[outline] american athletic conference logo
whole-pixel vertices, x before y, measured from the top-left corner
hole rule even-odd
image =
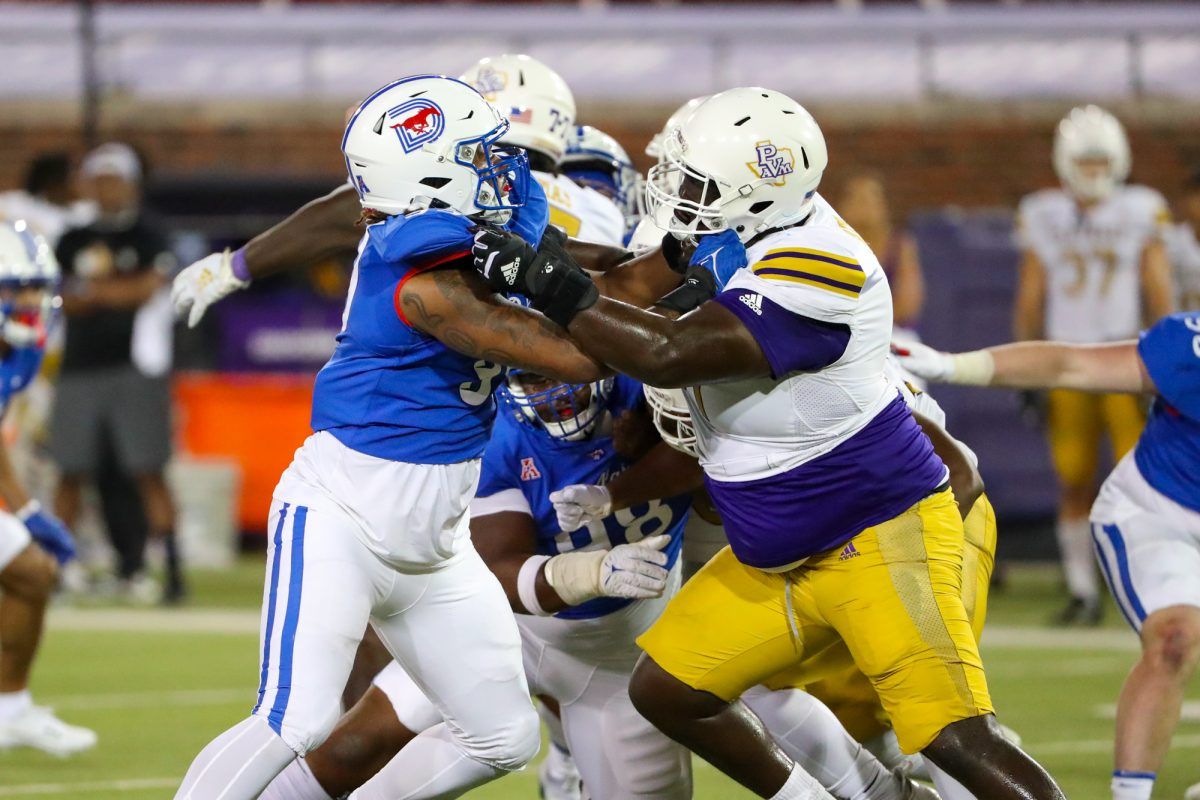
[[[414,151],[425,144],[437,140],[445,130],[445,116],[439,106],[431,100],[424,98],[413,98],[387,111],[388,120],[398,120],[388,127],[395,130],[402,147],[406,153]]]
[[[795,158],[790,148],[780,148],[768,140],[756,143],[756,161],[746,163],[749,169],[759,178],[772,180],[772,185],[783,186],[786,182],[786,176],[794,172]]]

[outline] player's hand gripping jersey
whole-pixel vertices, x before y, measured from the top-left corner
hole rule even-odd
[[[946,481],[947,471],[884,372],[892,328],[891,299],[884,271],[870,249],[819,195],[813,212],[803,224],[770,234],[747,249],[749,266],[738,271],[715,300],[737,315],[758,341],[771,366],[774,377],[702,386],[687,391],[708,489],[721,514],[735,554],[744,564],[769,569],[782,568],[846,541],[864,529],[898,516]],[[779,520],[796,520],[792,530],[780,531]]]
[[[485,452],[477,498],[472,504],[472,516],[510,510],[531,514],[537,530],[537,553],[550,556],[577,550],[606,550],[653,536],[668,535],[672,539],[665,549],[669,571],[678,559],[691,500],[688,495],[654,501],[617,512],[570,533],[561,532],[550,493],[574,484],[604,484],[633,463],[615,451],[612,433],[602,431],[590,438],[571,441],[550,436],[544,430],[522,421],[519,411],[501,410]],[[607,406],[615,418],[641,405],[642,385],[625,375],[616,377]],[[588,619],[607,615],[634,602],[628,599],[601,597],[564,610],[555,615],[565,619]]]
[[[335,353],[318,374],[315,385],[311,424],[314,431],[326,430],[353,450],[392,461],[428,464],[451,464],[481,457],[497,410],[492,389],[503,377],[504,368],[490,361],[464,356],[410,325],[399,304],[399,293],[406,280],[469,255],[475,222],[455,212],[436,210],[396,217],[369,227],[361,242]],[[530,200],[508,226],[536,245],[546,224],[545,197],[532,181]]]
[[[1045,339],[1072,342],[1114,341],[1134,337],[1141,326],[1140,263],[1145,245],[1166,234],[1171,218],[1162,195],[1145,186],[1119,186],[1110,196],[1085,210],[1063,189],[1047,189],[1025,197],[1018,211],[1018,244],[1035,254],[1046,271]]]

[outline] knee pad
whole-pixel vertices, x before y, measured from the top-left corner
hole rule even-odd
[[[457,737],[461,748],[474,760],[504,771],[516,771],[527,765],[538,754],[541,739],[539,718],[531,703],[527,709],[507,720],[486,735],[477,737]]]

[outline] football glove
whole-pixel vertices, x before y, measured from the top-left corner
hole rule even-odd
[[[921,343],[913,342],[902,345],[892,344],[892,351],[903,368],[923,379],[933,382],[981,386],[990,384],[995,371],[994,357],[988,350],[982,350],[952,354],[942,352]]]
[[[233,254],[227,249],[220,253],[213,253],[188,266],[175,277],[172,285],[171,296],[176,316],[181,317],[188,311],[188,327],[193,328],[199,323],[209,306],[236,291],[243,289],[249,285],[249,281],[241,279],[234,273],[232,265]]]
[[[548,497],[553,504],[561,532],[569,533],[607,516],[612,512],[611,493],[606,486],[577,484],[551,493]]]
[[[73,537],[63,522],[45,510],[37,500],[31,500],[16,513],[19,520],[25,525],[34,541],[54,557],[60,564],[64,564],[74,558],[76,553]]]
[[[532,305],[553,321],[565,328],[577,313],[594,305],[600,294],[591,279],[565,251],[565,235],[553,227],[546,228],[540,247],[536,251],[517,234],[484,225],[476,231],[472,249],[474,266],[494,290],[506,294],[520,294],[528,297]]]
[[[633,599],[647,599],[661,596],[665,590],[669,575],[667,568],[668,556],[662,550],[671,541],[669,536],[659,535],[644,539],[639,543],[619,545],[608,551],[579,551],[557,555],[545,563],[544,572],[547,581],[564,602],[572,607],[600,596]]]
[[[717,289],[722,291],[728,282],[738,270],[746,266],[748,261],[745,247],[732,228],[719,233],[702,236],[689,262],[689,267],[702,266],[710,270],[715,277]]]

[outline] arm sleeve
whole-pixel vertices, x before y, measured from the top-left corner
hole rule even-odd
[[[1138,345],[1138,353],[1159,394],[1170,405],[1191,419],[1200,421],[1200,312],[1185,312],[1164,317],[1142,335]]]
[[[851,331],[849,326],[843,323],[816,320],[785,308],[759,293],[743,288],[727,290],[714,299],[738,317],[758,343],[770,365],[773,378],[779,379],[791,372],[819,370],[836,362],[842,357],[849,342]]]

